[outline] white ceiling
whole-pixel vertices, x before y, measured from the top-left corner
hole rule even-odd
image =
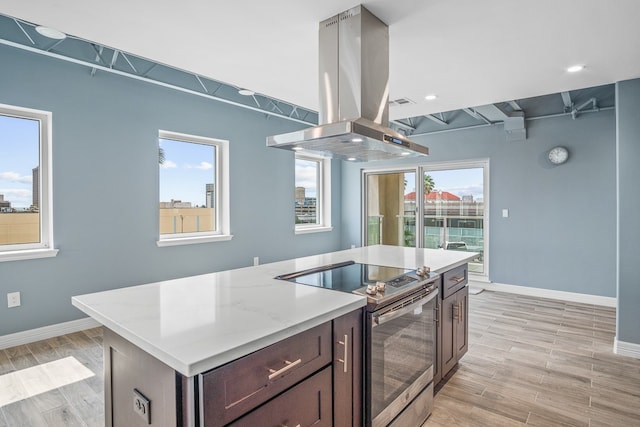
[[[390,26],[390,99],[409,98],[417,104],[390,108],[390,119],[409,117],[605,84],[640,77],[640,0],[361,0],[368,9]],[[357,5],[356,0],[146,0],[111,0],[102,2],[83,0],[2,0],[0,13],[58,29],[69,34],[112,47],[315,110],[318,106],[317,60],[318,52],[318,22]],[[577,63],[586,64],[585,71],[570,75],[564,68]],[[427,93],[438,93],[437,101],[424,101]]]

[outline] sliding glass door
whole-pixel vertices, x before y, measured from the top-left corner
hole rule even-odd
[[[488,243],[487,217],[488,207],[485,202],[488,198],[488,160],[481,161],[431,164],[404,170],[364,170],[364,215],[363,240],[365,245],[380,244],[475,252],[479,254],[470,264],[470,272],[486,275],[486,258]]]
[[[389,173],[366,173],[366,206],[365,221],[367,231],[365,237],[366,245],[381,244],[399,246],[416,246],[416,224],[415,189],[416,171],[398,171]],[[413,194],[413,202],[411,202],[411,194]]]

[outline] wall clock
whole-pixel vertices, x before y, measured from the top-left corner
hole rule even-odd
[[[564,163],[568,160],[569,154],[568,150],[564,147],[558,146],[551,149],[548,154],[549,161],[554,164],[557,165]]]

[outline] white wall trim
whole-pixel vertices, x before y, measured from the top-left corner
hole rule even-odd
[[[50,338],[100,326],[98,322],[89,317],[47,326],[11,334],[0,336],[0,349],[3,349],[34,342]]]
[[[496,283],[492,283],[480,281],[476,281],[470,278],[469,282],[470,286],[473,286],[486,289],[486,290],[503,292],[561,300],[575,302],[598,305],[610,307],[616,307],[617,302],[617,298],[569,292],[530,287]]]
[[[635,358],[640,359],[640,344],[618,341],[617,335],[614,340],[614,353],[622,356],[626,356]]]

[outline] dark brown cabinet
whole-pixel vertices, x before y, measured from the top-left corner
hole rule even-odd
[[[363,379],[362,375],[363,365],[363,312],[359,310],[333,320],[333,345],[334,351],[333,360],[333,399],[334,403],[333,418],[335,427],[361,427],[363,418],[363,408],[362,401]]]
[[[332,355],[332,324],[328,322],[293,336],[220,367],[200,375],[203,393],[202,403],[204,418],[204,425],[211,427],[223,426],[243,415],[331,363]]]
[[[464,264],[442,273],[442,282],[440,288],[440,297],[436,309],[435,320],[437,324],[436,350],[434,364],[434,384],[438,384],[441,380],[458,362],[463,355],[467,352],[468,344],[468,265]]]
[[[468,288],[466,286],[446,298],[442,302],[442,314],[441,331],[442,335],[441,346],[441,376],[445,376],[458,362],[462,356],[466,353],[468,346]]]
[[[106,426],[111,427],[127,427],[148,425],[177,427],[194,424],[198,420],[206,427],[231,426],[276,426],[353,427],[362,425],[362,406],[363,310],[359,309],[290,337],[224,365],[193,377],[185,377],[105,327],[104,339]]]
[[[228,427],[254,427],[258,426],[271,427],[296,427],[301,426],[332,427],[332,393],[331,368],[327,367],[319,372],[246,415],[231,423]]]

